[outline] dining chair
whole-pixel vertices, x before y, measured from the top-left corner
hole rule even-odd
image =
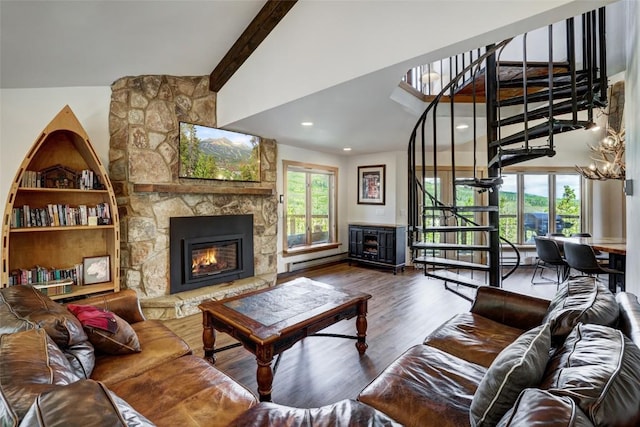
[[[602,262],[608,263],[609,261],[609,255],[600,251],[594,249],[594,253],[599,263],[604,263]],[[593,236],[589,233],[583,232],[585,233],[575,233],[571,234],[571,237],[586,238],[590,238]]]
[[[599,263],[592,247],[586,244],[581,244],[568,242],[564,242],[564,251],[566,260],[570,267],[584,274],[597,276],[603,274],[615,274],[624,275],[623,271],[604,266]]]
[[[538,257],[531,280],[532,284],[542,284],[555,283],[557,286],[568,278],[570,269],[569,265],[562,255],[558,245],[554,240],[538,236],[534,237]],[[543,273],[545,269],[554,269],[556,274],[556,280],[546,278]],[[538,270],[540,271],[539,278],[544,280],[534,281]]]

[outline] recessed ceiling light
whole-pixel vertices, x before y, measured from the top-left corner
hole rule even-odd
[[[303,122],[301,122],[301,125],[306,127],[313,126],[313,122],[307,121]]]
[[[352,150],[351,147],[345,147],[344,146],[343,151],[350,151]]]
[[[469,128],[469,125],[464,123],[460,123],[462,124],[458,124],[456,127],[457,130],[464,130]]]

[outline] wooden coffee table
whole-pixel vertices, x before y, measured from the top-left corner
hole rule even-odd
[[[258,392],[261,401],[270,401],[275,368],[271,366],[274,357],[309,335],[319,335],[357,339],[356,347],[361,356],[366,352],[367,302],[372,295],[335,288],[329,285],[306,278],[299,278],[275,287],[244,294],[219,301],[210,301],[202,303],[199,307],[203,313],[203,338],[205,358],[211,363],[215,364],[215,353],[231,347],[215,349],[216,330],[230,335],[240,342],[236,346],[242,345],[256,356]],[[344,319],[356,318],[356,336],[333,334],[318,334],[317,332]]]

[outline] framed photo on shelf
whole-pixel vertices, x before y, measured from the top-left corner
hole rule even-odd
[[[385,175],[386,165],[374,165],[370,166],[358,166],[358,204],[364,204],[385,205]]]
[[[108,255],[101,256],[87,257],[83,258],[83,284],[88,285],[108,282],[111,280],[110,275],[110,256]]]

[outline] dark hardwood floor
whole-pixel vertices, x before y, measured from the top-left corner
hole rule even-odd
[[[369,346],[365,356],[358,356],[354,340],[324,337],[309,337],[296,344],[282,355],[273,383],[273,402],[298,407],[316,407],[332,403],[345,398],[356,398],[359,392],[387,366],[401,354],[412,346],[421,343],[427,334],[455,314],[470,310],[470,302],[444,289],[442,281],[425,277],[420,270],[408,268],[394,276],[391,271],[341,263],[279,277],[278,282],[282,283],[297,277],[305,276],[339,287],[346,287],[373,295],[369,303],[367,342]],[[218,353],[216,366],[257,395],[255,356],[240,347]],[[510,290],[550,299],[556,291],[556,285],[530,285],[532,268],[522,267],[504,282],[503,287]],[[185,340],[193,348],[196,355],[202,356],[202,319],[199,314],[185,318],[166,321],[167,325]],[[340,334],[355,334],[355,319],[340,322],[322,331]],[[218,334],[217,347],[233,343],[233,339],[224,334]]]

